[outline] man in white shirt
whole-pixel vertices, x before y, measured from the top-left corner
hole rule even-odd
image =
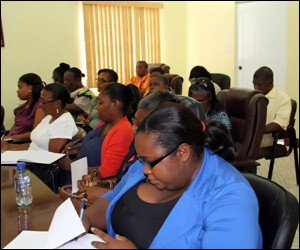
[[[282,131],[286,129],[288,125],[291,111],[291,100],[286,93],[276,88],[273,84],[273,73],[271,69],[265,66],[263,66],[257,70],[254,74],[253,79],[254,88],[260,91],[268,98],[269,102],[267,108],[267,114],[266,125],[262,141],[261,148],[272,146],[273,140],[272,133]]]

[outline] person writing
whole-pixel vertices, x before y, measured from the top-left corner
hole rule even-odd
[[[88,199],[88,201],[92,203],[102,195],[114,187],[122,178],[128,170],[137,159],[137,157],[133,142],[130,146],[129,152],[122,163],[118,171],[116,180],[113,183],[112,180],[103,180],[91,174],[83,176],[83,178],[77,182],[79,189],[77,194]],[[204,134],[204,146],[220,156],[225,160],[230,161],[234,159],[236,155],[233,142],[230,133],[223,124],[216,121],[209,121],[205,124],[206,128]],[[136,131],[139,124],[151,111],[169,102],[172,103],[180,103],[180,102],[175,95],[165,91],[159,92],[152,93],[140,100],[132,125],[133,131]],[[194,115],[198,115],[196,111]]]
[[[130,88],[120,83],[112,83],[99,93],[99,101],[97,105],[97,109],[99,117],[102,121],[96,128],[88,133],[84,138],[80,148],[77,146],[70,147],[68,155],[77,154],[76,158],[79,159],[87,157],[88,164],[90,173],[94,172],[95,167],[98,170],[97,177],[114,177],[117,173],[119,166],[128,152],[129,146],[133,140],[134,136],[130,123],[127,116],[130,112],[134,101],[133,94]],[[70,171],[72,161],[69,157],[65,157],[60,160],[61,165],[65,170]]]
[[[204,141],[203,136],[205,127],[189,109],[179,104],[170,103],[153,111],[139,124],[135,136],[135,147],[139,160],[134,163],[116,187],[101,197],[91,206],[87,209],[83,217],[83,224],[86,230],[90,230],[104,239],[106,243],[92,242],[93,246],[99,248],[221,248],[262,248],[262,236],[258,221],[258,203],[255,193],[246,179],[231,165],[220,157],[203,148]],[[107,234],[101,231],[107,229]]]
[[[267,108],[267,114],[266,125],[261,145],[261,151],[266,147],[272,146],[273,140],[272,133],[277,132],[283,131],[288,127],[291,110],[291,100],[288,95],[274,86],[273,81],[273,72],[269,67],[263,66],[257,70],[254,74],[253,79],[254,88],[260,91],[268,98],[269,102]]]

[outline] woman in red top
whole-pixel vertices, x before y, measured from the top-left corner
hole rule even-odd
[[[94,168],[98,168],[98,177],[103,178],[115,176],[121,164],[128,152],[130,144],[133,140],[134,136],[131,123],[127,120],[135,113],[131,109],[134,105],[135,101],[131,89],[125,85],[118,83],[113,83],[106,87],[99,95],[99,101],[96,108],[99,116],[102,121],[95,129],[87,134],[83,141],[80,149],[77,153],[77,160],[86,156],[88,158],[89,172],[94,172]],[[65,157],[64,164],[66,170],[70,170],[71,159]],[[70,155],[76,152],[76,148],[74,147],[67,150]]]

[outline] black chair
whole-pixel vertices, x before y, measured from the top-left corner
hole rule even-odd
[[[219,73],[211,73],[211,78],[212,76],[211,80],[217,84],[219,85],[219,86],[222,90],[225,89],[229,89],[231,84],[231,80],[229,76],[225,74]]]
[[[290,155],[293,150],[294,152],[294,159],[295,165],[296,181],[298,186],[299,184],[299,163],[297,145],[296,136],[296,132],[294,127],[295,121],[295,116],[297,109],[297,103],[295,100],[291,99],[291,103],[292,107],[290,117],[289,124],[286,130],[282,132],[278,132],[273,134],[274,141],[272,146],[260,149],[259,157],[264,158],[270,160],[268,178],[271,180],[275,161],[276,157],[277,158],[285,157]],[[288,139],[289,145],[288,147],[279,143],[278,142],[279,139]]]
[[[4,123],[4,119],[5,111],[3,106],[1,104],[1,125],[0,123],[1,127],[1,136],[6,132],[5,129]]]
[[[266,178],[250,173],[243,173],[243,174],[254,190],[257,196],[259,204],[259,223],[262,231],[263,239],[263,249],[290,249],[292,245],[299,221],[299,204],[295,196],[278,184]]]

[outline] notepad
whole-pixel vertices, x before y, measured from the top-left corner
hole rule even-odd
[[[45,164],[50,164],[65,156],[65,154],[57,153],[50,152],[45,150],[40,150],[36,151],[32,150],[25,150],[21,151],[6,151],[2,153],[1,154],[1,164],[15,164],[19,161],[29,162]]]
[[[88,174],[88,168],[87,157],[85,157],[71,163],[71,169],[72,187],[72,193],[76,193],[77,192],[79,188],[78,187],[77,181],[82,179],[82,176]]]
[[[39,249],[70,248],[94,248],[89,244],[93,241],[99,241],[104,242],[101,238],[95,235],[91,234],[86,234],[81,237],[76,241],[74,239],[85,232],[85,228],[84,228],[80,219],[70,199],[68,199],[60,205],[56,210],[52,220],[48,231],[23,231],[12,241],[8,245],[3,248],[6,249]]]

